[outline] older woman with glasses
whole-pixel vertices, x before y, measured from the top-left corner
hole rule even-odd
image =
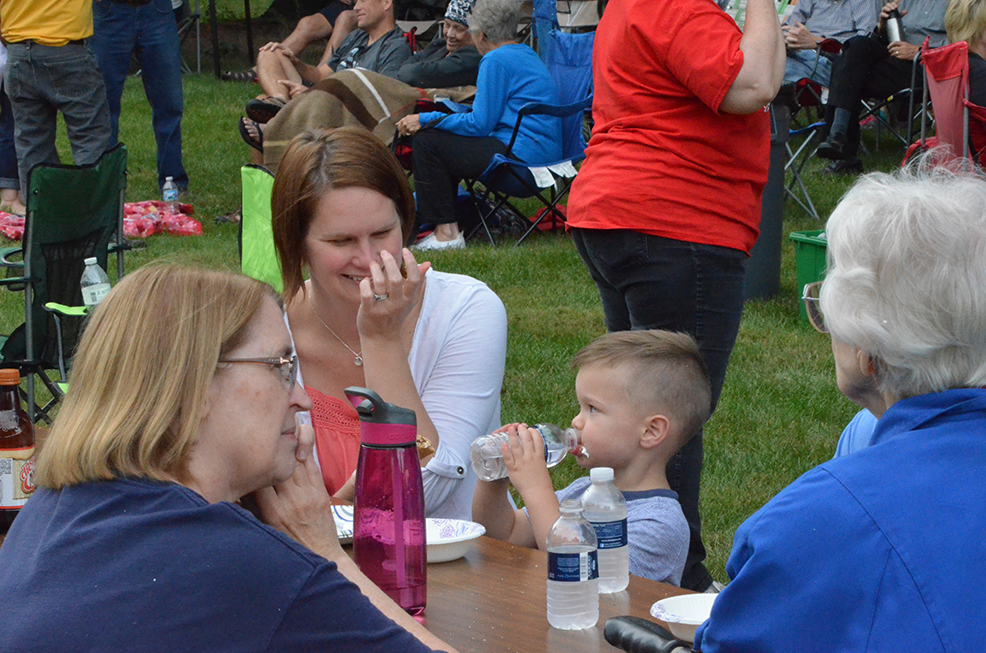
[[[311,455],[312,429],[295,425],[297,413],[311,408],[311,401],[294,379],[297,363],[279,299],[268,286],[242,276],[166,265],[146,267],[122,280],[93,315],[76,355],[71,388],[52,429],[37,450],[35,476],[38,489],[21,511],[0,550],[0,651],[302,651],[425,651],[450,648],[419,625],[362,575],[339,545],[327,494]],[[262,521],[237,504],[245,496],[254,499]]]
[[[710,618],[697,632],[696,647],[706,653],[729,651],[969,651],[982,649],[986,599],[981,591],[968,591],[986,585],[986,401],[986,182],[983,178],[937,169],[866,175],[848,192],[827,222],[828,270],[817,301],[808,300],[815,324],[831,334],[838,387],[851,400],[881,415],[869,448],[819,465],[786,488],[738,529],[727,568],[732,581],[717,598]]]

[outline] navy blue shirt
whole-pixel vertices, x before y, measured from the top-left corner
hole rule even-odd
[[[383,615],[332,564],[228,501],[209,505],[200,495],[179,485],[141,480],[119,480],[81,484],[58,491],[39,489],[18,516],[0,551],[0,651],[17,653],[71,651],[202,651],[339,651],[422,652],[431,650]]]

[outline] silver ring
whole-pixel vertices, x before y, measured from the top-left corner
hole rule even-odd
[[[389,297],[389,293],[382,294],[375,294],[374,292],[373,296],[373,300],[376,301],[381,301],[385,300]]]

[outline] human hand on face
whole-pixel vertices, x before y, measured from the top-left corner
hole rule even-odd
[[[406,278],[402,275],[400,265],[387,250],[381,252],[381,263],[374,261],[370,263],[370,275],[360,281],[361,302],[357,317],[357,326],[362,342],[375,338],[400,338],[401,330],[408,316],[421,300],[423,294],[425,274],[431,265],[429,261],[418,265],[413,255],[407,248],[402,248],[403,261],[406,271]]]
[[[339,555],[345,555],[338,541],[335,523],[331,509],[331,502],[318,467],[311,453],[314,443],[314,431],[310,425],[299,425],[297,429],[298,441],[295,457],[300,461],[291,477],[270,487],[260,489],[253,493],[262,521],[288,535],[312,551],[329,559]]]
[[[523,423],[507,427],[509,443],[503,446],[503,457],[510,481],[527,502],[534,493],[551,487],[550,476],[545,462],[543,437],[535,430]]]

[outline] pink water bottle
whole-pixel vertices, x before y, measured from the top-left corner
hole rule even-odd
[[[349,387],[344,391],[358,412],[360,420],[361,444],[357,467],[355,487],[353,552],[355,561],[363,573],[405,610],[413,615],[422,614],[426,604],[426,534],[423,489],[420,464],[416,446],[416,417],[414,411],[385,402],[372,390],[359,387]]]

